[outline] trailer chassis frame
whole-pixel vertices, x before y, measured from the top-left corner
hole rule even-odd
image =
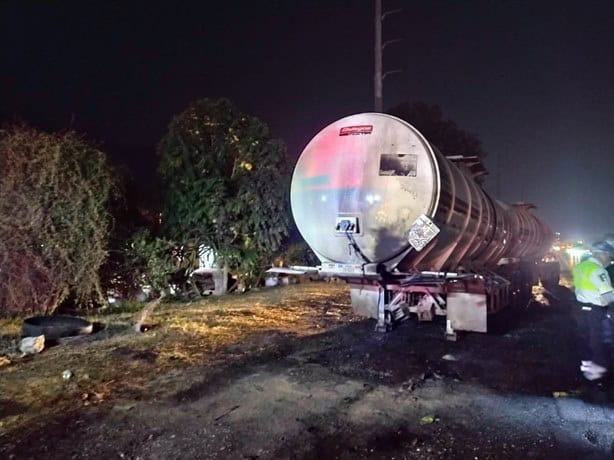
[[[411,273],[401,273],[397,272],[384,278],[380,276],[344,277],[351,289],[352,305],[355,313],[376,319],[375,331],[388,332],[397,324],[409,318],[410,314],[416,314],[419,321],[433,321],[436,316],[446,316],[446,339],[455,340],[459,331],[487,332],[487,315],[498,311],[509,303],[514,293],[511,282],[494,272],[474,273],[423,272]]]

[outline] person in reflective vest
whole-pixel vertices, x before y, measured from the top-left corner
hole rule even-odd
[[[577,306],[576,311],[582,348],[581,365],[580,369],[586,379],[590,381],[596,381],[604,377],[610,365],[610,359],[609,355],[613,337],[613,326],[611,318],[608,312],[608,306],[614,303],[614,289],[606,268],[614,256],[614,246],[606,241],[601,241],[594,244],[591,249],[591,257],[577,264],[573,269],[573,282]]]

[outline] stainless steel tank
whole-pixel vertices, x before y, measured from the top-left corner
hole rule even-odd
[[[324,263],[351,264],[379,264],[387,270],[455,270],[462,266],[468,269],[494,266],[503,258],[538,258],[549,246],[553,233],[532,214],[528,205],[507,205],[490,198],[475,181],[465,160],[451,161],[439,152],[410,124],[393,116],[377,113],[364,113],[346,117],[327,126],[312,139],[301,154],[293,175],[291,189],[291,205],[295,221],[305,240]],[[424,225],[438,234],[423,247],[410,242],[411,232],[424,230]]]

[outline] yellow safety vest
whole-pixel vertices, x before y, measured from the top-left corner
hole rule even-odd
[[[608,302],[603,299],[603,295],[613,291],[613,288],[608,273],[600,263],[595,259],[591,257],[575,266],[573,269],[573,281],[576,297],[579,302],[602,306],[606,306]]]

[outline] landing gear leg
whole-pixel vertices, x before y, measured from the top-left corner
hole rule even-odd
[[[458,337],[457,336],[457,332],[453,329],[451,320],[447,319],[449,320],[446,320],[446,324],[445,339],[449,341],[456,341]]]
[[[386,309],[385,298],[385,291],[380,294],[378,301],[378,312],[377,323],[374,331],[381,333],[388,332],[392,329],[392,315],[390,311]]]

